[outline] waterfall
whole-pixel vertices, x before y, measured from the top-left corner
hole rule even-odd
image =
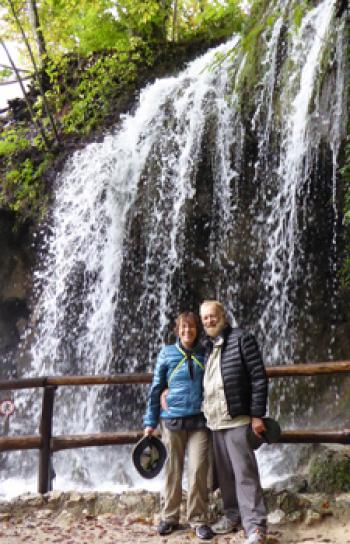
[[[27,375],[74,374],[103,374],[151,370],[160,345],[169,339],[174,316],[182,309],[196,309],[201,299],[214,297],[224,301],[231,319],[256,332],[267,362],[285,362],[304,357],[332,357],[336,353],[337,343],[334,321],[338,306],[336,273],[338,264],[337,246],[339,233],[338,156],[345,133],[345,93],[346,47],[344,22],[335,22],[333,0],[323,0],[305,14],[299,27],[288,32],[292,2],[281,0],[273,5],[278,15],[260,36],[260,71],[251,89],[246,81],[248,54],[237,36],[194,61],[179,75],[158,80],[141,91],[137,106],[102,142],[91,144],[72,156],[57,179],[52,214],[49,218],[42,263],[36,274],[37,307],[25,341],[28,364]],[[141,386],[126,393],[105,387],[59,388],[55,400],[54,434],[75,434],[140,426],[146,391]],[[124,464],[115,448],[106,448],[102,456],[91,450],[55,454],[54,462],[60,488],[75,485],[99,488],[118,478]],[[39,400],[29,394],[17,394],[13,430],[36,427],[40,410]],[[318,346],[320,323],[327,319],[322,313],[333,318]],[[316,246],[319,227],[324,237],[322,251]],[[327,213],[327,221],[322,222],[322,213]]]
[[[293,334],[295,313],[297,309],[290,291],[297,285],[300,274],[305,274],[305,270],[301,270],[296,256],[300,233],[304,226],[298,223],[298,210],[301,202],[298,197],[310,178],[314,152],[318,149],[322,131],[312,132],[311,124],[315,110],[310,114],[309,110],[313,107],[315,84],[320,68],[323,50],[326,46],[326,38],[333,12],[332,2],[323,2],[304,17],[300,29],[294,34],[290,43],[290,59],[292,66],[280,97],[281,107],[280,143],[279,158],[276,167],[277,186],[271,199],[267,204],[269,211],[264,220],[266,224],[266,260],[264,264],[263,283],[269,295],[269,299],[260,318],[261,327],[265,337],[269,336],[272,361],[282,356],[286,362],[293,360],[297,339]],[[274,335],[268,334],[268,328],[274,331]]]

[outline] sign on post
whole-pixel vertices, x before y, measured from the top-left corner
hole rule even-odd
[[[7,417],[12,416],[15,411],[15,406],[12,400],[7,399],[0,402],[0,415]]]

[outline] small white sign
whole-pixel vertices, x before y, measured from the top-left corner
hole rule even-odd
[[[7,417],[11,415],[15,412],[15,407],[14,403],[10,400],[4,400],[0,402],[0,414]]]

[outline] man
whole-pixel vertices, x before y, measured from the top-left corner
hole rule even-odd
[[[204,389],[203,408],[208,427],[213,431],[213,443],[216,469],[224,506],[224,516],[211,527],[215,533],[222,534],[235,530],[242,524],[247,537],[246,544],[264,544],[266,540],[266,519],[267,515],[260,482],[256,459],[248,438],[249,424],[258,436],[266,430],[262,418],[265,414],[267,398],[267,379],[265,370],[255,338],[238,328],[232,328],[227,321],[226,314],[222,304],[214,300],[202,302],[200,313],[204,329],[210,340],[207,352],[203,385]]]

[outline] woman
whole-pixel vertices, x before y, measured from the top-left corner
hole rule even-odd
[[[168,455],[165,467],[164,507],[161,521],[157,529],[160,535],[166,535],[179,528],[180,508],[182,497],[182,477],[186,449],[188,454],[188,476],[187,517],[188,521],[200,539],[209,540],[214,536],[209,526],[206,525],[208,500],[207,478],[208,470],[209,432],[205,425],[205,420],[201,411],[202,397],[202,383],[204,371],[203,355],[197,344],[199,332],[199,318],[192,312],[180,313],[176,321],[175,331],[177,338],[176,344],[164,346],[159,354],[149,395],[146,412],[144,419],[145,435],[152,435],[160,419],[162,436]],[[161,393],[168,388],[165,407],[160,406]]]

